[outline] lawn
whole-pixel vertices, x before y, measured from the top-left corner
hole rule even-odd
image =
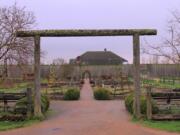
[[[0,82],[0,92],[13,93],[25,91],[27,88],[28,87],[32,87],[34,82],[32,81],[28,81],[30,82],[24,81],[23,83],[23,81],[20,83],[13,83],[13,81],[8,82],[10,83],[10,86],[8,86],[8,83],[4,86],[3,82],[2,85]],[[47,80],[46,79],[42,79],[41,82],[42,83],[47,83]]]
[[[30,126],[34,124],[36,124],[42,121],[48,117],[50,117],[54,115],[54,112],[53,111],[49,109],[44,115],[45,117],[41,119],[39,118],[35,118],[27,119],[23,121],[0,121],[0,131],[4,131],[12,129],[25,127]],[[0,115],[7,114],[9,113],[0,113]]]
[[[11,87],[5,87],[2,85],[0,85],[0,93],[2,92],[11,93],[15,93],[19,92],[26,91],[27,87],[31,87],[33,86],[33,82],[22,82],[20,83],[13,83],[13,86]],[[67,89],[76,87],[74,86],[75,87],[71,86],[62,86],[60,87],[51,87],[43,88],[43,87],[41,88],[42,92],[43,93],[47,93],[45,92],[51,93],[58,92],[63,93],[67,91]],[[41,80],[41,83],[47,83],[47,80],[43,79],[45,80]]]
[[[36,123],[40,122],[40,120],[36,119],[32,119],[30,120],[20,121],[16,122],[6,121],[0,121],[0,131],[5,131],[6,130],[18,128],[23,127],[29,126]]]
[[[27,87],[29,84],[26,82],[22,83],[18,83],[14,84],[14,86],[10,88],[4,88],[2,85],[0,88],[0,92],[6,92],[8,93],[11,92],[9,93],[13,92],[11,93],[15,92],[13,93],[18,92],[25,91]]]
[[[154,87],[158,88],[162,88],[171,89],[180,88],[180,83],[179,82],[175,82],[174,84],[171,82],[164,82],[166,83],[159,81],[161,80],[156,79],[152,80],[147,80],[146,79],[142,80],[142,83],[145,84],[150,84]]]
[[[180,133],[180,121],[160,121],[146,120],[141,120],[139,121],[135,119],[133,119],[133,122],[138,123],[144,126],[148,127],[162,130],[172,132],[176,132]]]

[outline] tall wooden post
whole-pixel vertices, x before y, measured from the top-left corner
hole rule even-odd
[[[141,93],[140,86],[140,38],[138,34],[134,34],[136,35],[133,35],[133,64],[134,76],[133,74],[134,82],[134,115],[136,118],[140,118],[141,117],[140,110],[140,97]]]
[[[34,75],[35,73],[34,78],[35,76],[34,81],[34,116],[37,117],[42,117],[41,106],[41,100],[40,85],[40,36],[35,36],[34,39],[35,46],[34,49]]]

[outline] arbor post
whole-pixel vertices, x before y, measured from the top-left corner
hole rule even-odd
[[[140,86],[140,38],[138,34],[134,34],[133,37],[133,68],[134,72],[133,76],[134,80],[134,116],[139,119],[141,117],[140,106],[140,97],[141,93]]]
[[[34,46],[35,44],[34,53],[34,75],[35,73],[34,78],[35,76],[34,81],[34,116],[37,117],[42,117],[41,106],[41,98],[40,87],[41,89],[40,84],[40,36],[35,36],[34,39]]]

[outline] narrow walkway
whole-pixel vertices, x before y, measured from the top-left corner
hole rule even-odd
[[[94,100],[93,96],[93,92],[91,86],[89,84],[89,79],[85,79],[85,81],[84,79],[85,83],[82,88],[81,93],[81,98],[79,99],[84,100]]]
[[[17,129],[9,131],[4,132],[0,132],[0,135],[177,135],[175,134],[169,133],[152,129],[146,128],[136,124],[130,122],[129,116],[125,109],[123,101],[97,101],[93,99],[93,93],[87,79],[81,91],[81,99],[78,101],[57,101],[51,102],[51,108],[54,112],[53,116],[46,120],[38,124],[33,125],[29,127]]]

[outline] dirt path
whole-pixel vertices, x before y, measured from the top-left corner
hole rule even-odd
[[[81,99],[78,101],[57,101],[51,103],[51,107],[55,112],[54,116],[45,121],[35,125],[29,126],[31,127],[22,128],[4,132],[0,132],[0,135],[175,135],[175,134],[159,131],[152,129],[146,128],[139,125],[134,124],[129,121],[129,117],[125,109],[123,101],[94,101],[93,96],[92,90],[87,80],[81,91]]]

